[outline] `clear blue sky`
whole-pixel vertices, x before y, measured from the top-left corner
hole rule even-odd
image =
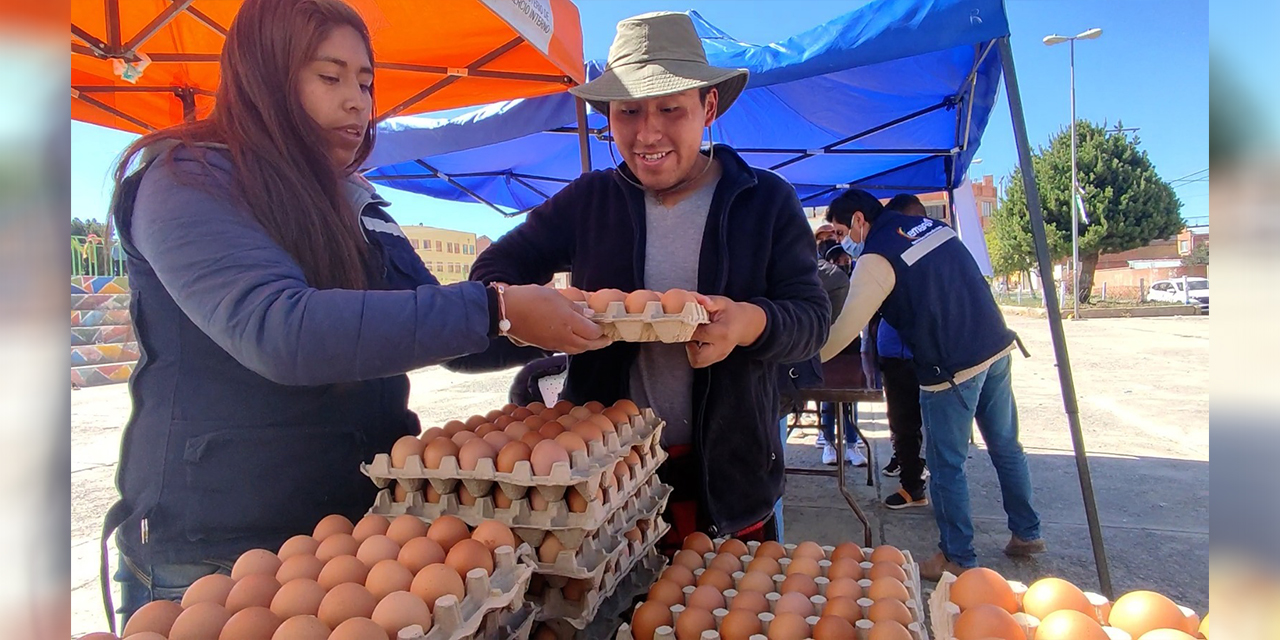
[[[1209,9],[1207,0],[1007,0],[1013,46],[1032,144],[1045,144],[1059,128],[1069,123],[1068,45],[1046,47],[1040,40],[1051,32],[1069,36],[1097,26],[1105,30],[1101,38],[1076,44],[1077,111],[1079,118],[1141,128],[1137,134],[1162,177],[1169,181],[1208,168]],[[854,9],[858,2],[823,0],[578,0],[583,26],[586,58],[605,58],[618,20],[647,11],[692,9],[739,40],[761,44],[779,40]],[[108,169],[133,136],[73,122],[72,216],[102,220],[109,201]],[[390,212],[403,224],[422,224],[464,230],[497,237],[519,222],[520,218],[506,218],[481,205],[446,202],[391,189],[383,189],[393,204]],[[977,156],[984,160],[970,174],[1009,174],[1017,158],[1003,89]],[[1178,188],[1185,219],[1194,224],[1208,223],[1209,184],[1201,181]]]

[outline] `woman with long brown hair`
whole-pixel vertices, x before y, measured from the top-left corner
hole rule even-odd
[[[357,517],[371,505],[376,488],[357,468],[403,435],[419,433],[418,417],[407,408],[407,371],[482,350],[498,335],[573,354],[605,345],[599,329],[558,293],[540,286],[488,286],[473,281],[443,287],[427,270],[370,185],[354,173],[374,146],[372,85],[375,77],[369,33],[357,12],[339,0],[246,0],[230,28],[221,56],[221,83],[209,118],[147,135],[127,149],[118,169],[113,211],[130,267],[133,315],[142,356],[131,383],[133,411],[124,434],[118,481],[121,499],[109,512],[106,531],[117,530],[125,615],[153,598],[177,599],[196,578],[227,569],[240,552],[253,547],[275,548],[291,535],[306,533],[327,513]]]

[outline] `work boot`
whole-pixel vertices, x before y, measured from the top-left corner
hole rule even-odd
[[[1004,550],[1005,554],[1012,557],[1027,557],[1047,551],[1047,544],[1042,537],[1034,540],[1024,540],[1015,535],[1011,535],[1010,541],[1006,546]]]
[[[936,582],[940,580],[944,572],[948,572],[954,575],[959,576],[968,569],[949,560],[942,552],[938,552],[932,558],[920,563],[919,567],[921,579]]]

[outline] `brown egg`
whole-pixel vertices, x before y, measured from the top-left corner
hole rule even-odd
[[[369,569],[367,565],[355,556],[346,555],[334,558],[326,563],[319,576],[317,582],[328,591],[340,584],[347,583],[354,583],[363,585],[367,576]]]
[[[528,404],[526,407],[529,411],[536,413],[546,410],[547,406],[541,402],[536,401]]]
[[[319,545],[319,541],[311,536],[305,535],[296,535],[287,540],[281,547],[277,555],[283,562],[296,555],[314,555]]]
[[[1136,640],[1197,640],[1197,637],[1182,631],[1174,629],[1155,629],[1144,634]]]
[[[343,534],[339,533],[330,536],[324,539],[319,545],[315,554],[317,558],[326,563],[333,558],[343,555],[355,555],[359,548],[359,544],[351,534]]]
[[[874,602],[867,610],[867,618],[876,623],[885,620],[894,620],[905,626],[911,625],[912,617],[910,611],[903,602],[891,599],[886,599]]]
[[[455,434],[462,431],[468,430],[469,426],[465,422],[457,420],[450,420],[443,425],[443,430],[446,436],[450,437]]]
[[[547,422],[538,429],[537,434],[542,438],[552,440],[566,431],[566,427],[557,420]]]
[[[914,640],[914,637],[906,627],[895,621],[890,620],[877,623],[873,625],[867,635],[867,640]]]
[[[864,570],[860,563],[852,559],[846,558],[833,561],[830,567],[828,567],[826,577],[831,580],[843,578],[850,578],[858,581],[864,577]]]
[[[269,609],[282,620],[299,615],[316,615],[327,590],[314,580],[301,578],[283,584],[272,599]]]
[[[669,626],[673,624],[671,612],[667,605],[656,602],[646,602],[636,607],[631,619],[631,628],[633,640],[653,640],[655,632],[659,626]]]
[[[433,485],[427,484],[426,483],[424,491],[424,498],[426,502],[433,504],[439,504],[443,496],[437,491]]]
[[[497,520],[485,520],[479,524],[471,534],[472,539],[480,542],[492,553],[498,548],[504,546],[510,547],[514,550],[517,545],[514,535],[508,526]]]
[[[248,607],[258,607],[269,608],[274,596],[281,586],[274,576],[267,576],[259,574],[254,574],[237,581],[227,596],[225,607],[232,615]]]
[[[478,437],[468,441],[460,447],[458,457],[459,465],[462,470],[475,470],[481,459],[488,459],[493,460],[497,454],[497,450],[486,441]]]
[[[704,558],[698,553],[690,549],[682,549],[676,553],[673,559],[673,563],[683,566],[692,571],[704,568]]]
[[[810,541],[806,541],[799,544],[795,550],[791,554],[791,559],[806,558],[811,558],[816,561],[820,561],[826,559],[826,555],[821,546],[814,542]]]
[[[599,425],[590,419],[586,419],[574,425],[570,428],[570,432],[582,439],[589,447],[592,442],[603,443],[604,432]]]
[[[819,590],[814,578],[802,573],[797,573],[786,578],[780,586],[779,591],[784,594],[794,592],[798,592],[809,598],[818,595]]]
[[[824,616],[838,616],[853,624],[862,619],[862,607],[853,599],[845,597],[830,598],[823,606],[821,613]]]
[[[853,624],[838,616],[827,616],[821,618],[813,627],[812,632],[814,640],[854,640],[857,636]]]
[[[255,574],[274,576],[281,566],[281,559],[273,553],[264,549],[252,549],[243,553],[236,561],[231,571],[232,580],[239,580],[248,575]]]
[[[352,533],[353,538],[359,542],[363,542],[372,535],[385,535],[391,521],[384,516],[376,514],[370,514],[365,516],[356,524]]]
[[[512,499],[506,495],[506,493],[500,490],[495,490],[492,494],[495,507],[499,509],[510,509],[513,503]]]
[[[459,542],[470,538],[470,531],[465,522],[456,516],[445,515],[436,519],[429,527],[426,533],[427,537],[437,542],[447,555],[454,545]]]
[[[566,431],[580,422],[582,419],[570,414],[568,415],[563,415],[557,418],[555,422],[561,425]]]
[[[899,600],[905,604],[911,597],[904,583],[892,577],[883,577],[873,581],[867,592],[867,596],[873,600],[879,600],[889,598]]]
[[[659,296],[663,311],[666,314],[677,315],[682,313],[688,303],[697,301],[693,293],[682,289],[671,289]]]
[[[738,582],[737,587],[737,591],[751,591],[763,593],[770,593],[775,591],[776,586],[771,575],[760,571],[751,570],[744,574]]]
[[[272,636],[272,640],[329,640],[330,629],[321,621],[316,616],[296,616],[285,620],[277,629],[276,633]]]
[[[563,597],[570,602],[582,602],[587,590],[590,587],[589,580],[569,579],[561,589]]]
[[[555,422],[563,414],[555,408],[548,408],[539,413],[538,417],[544,421],[544,425],[548,422]]]
[[[473,430],[483,424],[489,422],[489,418],[483,415],[475,414],[468,418],[464,423],[469,430]]]
[[[494,451],[500,452],[502,448],[514,440],[512,437],[503,431],[494,431],[483,436],[483,440],[491,446]]]
[[[462,578],[451,568],[443,564],[432,564],[424,568],[417,573],[411,585],[410,592],[422,599],[427,603],[433,615],[437,599],[445,595],[454,595],[460,602],[465,596],[465,584]]]
[[[724,608],[726,603],[722,591],[714,586],[710,585],[703,585],[695,588],[694,591],[687,596],[686,601],[687,606],[691,609],[701,609],[709,612],[719,608]]]
[[[785,571],[785,575],[790,576],[800,574],[806,575],[812,578],[815,578],[821,575],[821,569],[816,560],[806,557],[793,559],[787,567]]]
[[[646,290],[636,290],[627,295],[624,300],[624,306],[627,314],[640,314],[644,312],[649,302],[657,302],[661,303],[662,296],[655,292]]]
[[[900,566],[906,564],[905,556],[902,551],[890,545],[882,545],[875,548],[871,554],[869,560],[873,563],[884,561],[892,562]]]
[[[173,623],[167,635],[168,640],[218,640],[221,630],[229,619],[231,614],[221,605],[211,602],[201,602],[190,607],[184,608]]]
[[[595,414],[578,424],[589,424],[600,429],[602,438],[608,434],[616,434],[616,428],[615,424],[610,418],[603,414]],[[619,414],[624,422],[626,419],[625,413],[615,409],[608,409],[605,411],[613,411]]]
[[[892,562],[885,561],[881,561],[873,564],[871,568],[866,573],[866,578],[873,580],[886,577],[890,577],[905,582],[907,578],[902,566]]]
[[[783,613],[775,616],[774,620],[770,622],[767,636],[768,640],[802,640],[810,637],[810,628],[804,617],[791,613]]]
[[[438,469],[443,459],[450,457],[457,457],[459,453],[459,445],[453,441],[448,439],[435,439],[426,445],[423,455],[423,462],[425,467],[429,469]]]
[[[979,604],[962,612],[955,620],[953,634],[957,640],[983,640],[989,638],[1000,640],[1021,640],[1026,636],[1012,616],[999,606],[988,604]],[[897,601],[888,600],[882,602],[893,603]]]
[[[155,600],[140,607],[129,619],[124,627],[123,634],[126,638],[134,634],[150,631],[164,636],[168,635],[176,620],[183,611],[182,606],[177,602],[165,600]]]
[[[223,627],[218,640],[271,640],[273,635],[282,622],[281,618],[265,607],[256,606],[247,608],[232,614]]]
[[[570,511],[574,513],[583,513],[587,511],[589,507],[589,500],[581,494],[576,487],[569,489],[566,493],[566,502]]]
[[[567,414],[575,408],[575,404],[567,400],[560,400],[554,404],[553,408],[562,415]]]
[[[1108,640],[1109,636],[1098,622],[1090,616],[1073,609],[1061,609],[1048,614],[1041,620],[1035,636],[1036,640]]]
[[[430,608],[422,599],[404,590],[389,594],[380,600],[372,615],[372,619],[384,630],[388,637],[394,638],[400,630],[413,625],[420,625],[424,632],[429,631],[433,621]]]
[[[721,553],[729,553],[734,556],[740,557],[749,555],[747,547],[741,540],[734,538],[730,538],[723,542],[717,550]]]
[[[708,568],[699,577],[697,581],[697,586],[708,585],[712,586],[722,592],[734,588],[734,581],[730,574],[724,571],[713,568]]]
[[[770,558],[776,561],[786,556],[786,550],[782,545],[775,541],[770,540],[762,543],[757,549],[755,555],[756,558],[765,557]]]
[[[436,438],[443,437],[448,438],[450,434],[446,432],[444,428],[440,427],[431,427],[423,432],[418,438],[425,444]]]
[[[385,535],[372,535],[361,544],[355,556],[370,568],[382,560],[396,559],[400,551],[400,545]]]
[[[554,421],[554,418],[549,419],[545,418],[540,415],[534,415],[524,419],[524,424],[531,430],[535,432],[549,421]],[[554,409],[549,411],[554,414]]]
[[[587,444],[582,437],[570,431],[566,431],[555,437],[555,442],[565,449],[565,450],[571,457],[574,451],[580,451],[587,453],[588,449]]]
[[[512,473],[517,462],[529,460],[532,452],[531,447],[527,444],[518,440],[510,442],[506,445],[498,452],[496,460],[496,471],[503,473]]]
[[[1018,604],[1012,589],[1006,580],[996,571],[983,567],[977,567],[963,572],[951,586],[949,599],[963,611],[981,604],[990,604],[998,606],[1010,614],[1018,612]]]
[[[331,628],[336,628],[339,624],[348,619],[358,617],[367,617],[371,615],[377,603],[373,595],[363,585],[352,583],[344,583],[336,586],[327,593],[321,603],[317,617]]]
[[[806,596],[803,593],[797,592],[784,593],[774,606],[775,614],[791,613],[799,615],[806,618],[816,613],[813,602]]]
[[[408,488],[400,482],[395,482],[393,490],[393,501],[399,503],[403,503],[407,501],[409,492]]]
[[[672,581],[664,580],[656,581],[647,593],[647,601],[661,603],[666,606],[685,605],[685,595],[682,590],[682,586]]]
[[[741,559],[728,553],[722,552],[715,556],[707,566],[711,569],[718,569],[729,574],[743,570]]]
[[[683,566],[674,564],[667,567],[661,574],[659,579],[676,583],[682,588],[686,586],[690,586],[695,584],[696,580],[691,570]]]
[[[519,440],[531,448],[536,447],[538,444],[547,439],[542,436],[538,431],[530,431],[520,438],[522,439]]]
[[[518,440],[523,436],[532,430],[531,426],[524,422],[518,420],[510,423],[503,428],[503,432],[514,440]]]
[[[381,640],[387,637],[387,633],[384,628],[369,618],[363,617],[355,617],[346,620],[336,627],[328,640]]]
[[[865,557],[861,547],[854,543],[846,542],[836,546],[830,556],[833,563],[840,560],[848,559],[859,563],[865,560]]]
[[[189,607],[202,602],[211,602],[225,606],[228,595],[236,583],[229,575],[221,574],[210,574],[196,580],[186,591],[182,599],[182,607]]]
[[[450,439],[452,442],[460,448],[468,442],[480,439],[478,435],[471,431],[462,431],[453,435]]]
[[[425,444],[418,436],[407,435],[400,438],[394,443],[390,452],[391,464],[392,468],[400,469],[405,467],[408,457],[417,456],[421,457],[425,448]]]
[[[376,599],[380,601],[389,594],[398,591],[409,591],[415,573],[395,559],[380,561],[370,569],[365,581],[365,586]]]
[[[568,452],[557,442],[548,440],[541,441],[533,448],[530,459],[534,474],[538,476],[549,476],[554,465],[561,462],[568,464],[570,460]]]
[[[1093,614],[1094,608],[1081,590],[1073,584],[1060,578],[1048,577],[1039,580],[1032,584],[1023,595],[1021,605],[1024,612],[1042,620],[1051,613],[1065,609],[1075,610],[1084,614]]]
[[[325,517],[317,524],[313,532],[312,537],[319,542],[323,542],[328,537],[335,534],[350,534],[354,531],[354,526],[352,522],[344,516],[338,514],[334,514]]]
[[[587,302],[587,294],[583,291],[575,287],[569,286],[564,288],[557,288],[556,291],[569,300],[575,302]]]
[[[464,581],[470,571],[477,568],[483,569],[488,574],[492,574],[494,567],[492,552],[484,543],[471,539],[465,539],[458,542],[447,552],[445,564],[455,570]]]
[[[630,481],[631,475],[631,471],[624,460],[620,460],[614,465],[613,474],[618,483],[619,486],[624,486]]]
[[[715,551],[713,542],[707,534],[695,531],[687,536],[682,543],[682,548],[691,550],[701,555]]]
[[[729,608],[731,610],[745,610],[757,614],[769,611],[769,602],[762,592],[750,591],[740,591],[734,596]]]
[[[579,406],[571,408],[568,414],[580,421],[586,419],[595,413],[595,412],[585,406]]]
[[[855,600],[862,598],[864,594],[862,586],[856,581],[850,578],[842,578],[840,579],[831,581],[826,588],[825,595],[829,600],[834,598],[845,597]]]
[[[630,424],[630,414],[623,410],[617,407],[610,407],[603,410],[600,414],[610,423],[610,427],[616,430],[619,425]]]
[[[721,621],[719,630],[722,640],[749,640],[751,636],[762,633],[762,625],[757,613],[744,609],[731,610]]]
[[[392,520],[385,535],[402,547],[415,538],[426,536],[428,527],[422,520],[415,516],[407,514],[403,514]]]
[[[465,485],[458,485],[456,495],[460,504],[464,506],[473,506],[478,502],[479,497],[472,494]]]
[[[482,439],[489,434],[495,432],[501,432],[500,428],[492,423],[485,423],[476,428],[474,432],[476,436]]]
[[[706,631],[715,629],[716,623],[715,619],[710,611],[697,608],[689,608],[680,614],[676,621],[675,630],[677,640],[700,640],[701,634]]]
[[[80,640],[120,640],[119,637],[114,634],[107,632],[92,632],[80,637]],[[147,640],[165,640],[163,636],[160,636],[151,632],[147,632],[147,635],[152,637]]]
[[[560,540],[554,535],[548,533],[541,542],[538,551],[539,560],[544,563],[549,564],[554,564],[559,554],[565,549]],[[536,493],[531,491],[531,496]]]
[[[526,499],[528,500],[530,509],[539,512],[549,510],[549,501],[544,497],[540,491],[534,490],[529,490],[526,494]]]
[[[625,412],[629,416],[640,416],[640,411],[638,407],[633,401],[624,398],[615,402],[613,406]]]
[[[1108,619],[1110,626],[1119,628],[1129,633],[1133,638],[1138,639],[1148,632],[1157,629],[1174,629],[1190,633],[1196,631],[1175,603],[1164,595],[1150,591],[1134,591],[1123,595],[1114,602]]]

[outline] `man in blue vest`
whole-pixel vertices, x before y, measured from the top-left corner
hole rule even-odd
[[[1012,536],[1004,552],[1011,556],[1026,556],[1047,549],[1040,532],[1040,519],[1032,504],[1032,487],[1025,456],[1018,439],[1018,418],[1011,385],[1011,353],[1018,345],[1017,336],[1007,326],[973,257],[951,228],[939,221],[885,209],[873,195],[851,188],[830,204],[827,216],[857,258],[845,307],[821,352],[823,361],[842,350],[878,309],[911,349],[919,382],[922,419],[927,432],[926,457],[931,474],[930,496],[940,534],[939,553],[921,564],[921,577],[937,581],[945,570],[955,574],[977,566],[965,465],[971,428],[975,418],[997,473]]]

